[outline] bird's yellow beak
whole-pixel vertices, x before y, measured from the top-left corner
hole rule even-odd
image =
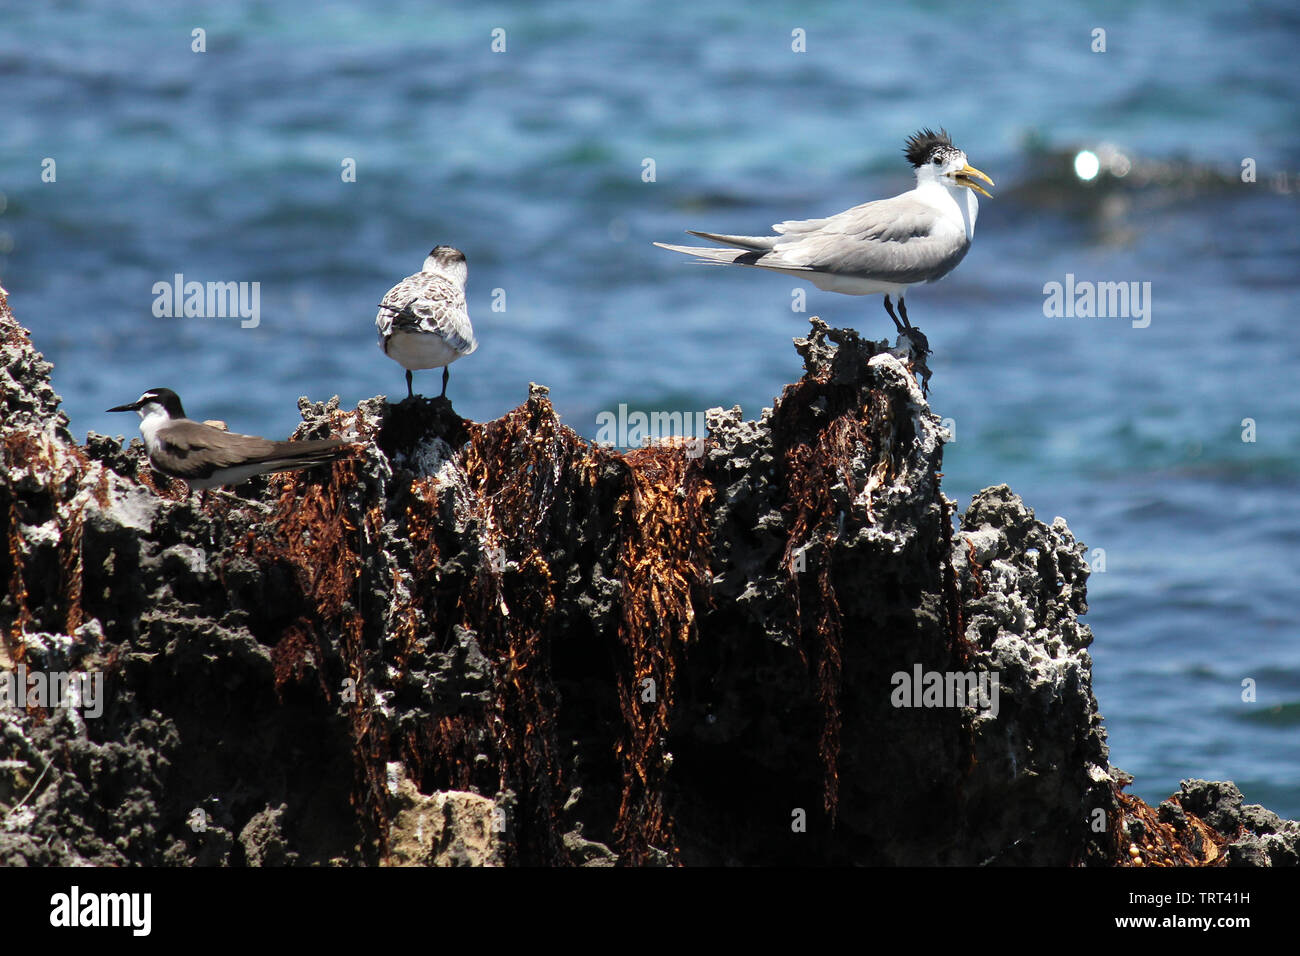
[[[993,198],[989,192],[975,182],[972,177],[976,177],[991,185],[996,185],[986,174],[967,164],[963,169],[959,170],[954,177],[955,182],[961,185],[966,186],[984,195],[989,198]]]

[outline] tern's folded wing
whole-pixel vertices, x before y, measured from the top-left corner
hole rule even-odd
[[[189,479],[202,479],[211,475],[214,470],[261,459],[274,454],[276,443],[263,438],[227,432],[195,422],[179,422],[159,432],[157,438],[157,448],[151,455],[155,465],[173,476]]]
[[[860,205],[828,219],[786,222],[775,227],[784,235],[773,251],[783,260],[804,265],[816,271],[867,278],[899,284],[912,284],[939,279],[962,260],[970,244],[963,228],[942,218],[933,207],[902,197]]]
[[[391,289],[381,302],[375,324],[382,337],[397,331],[424,332],[438,335],[459,353],[466,354],[475,350],[477,345],[468,313],[463,290],[450,281],[440,276],[417,273]]]

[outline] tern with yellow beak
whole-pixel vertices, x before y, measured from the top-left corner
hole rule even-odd
[[[992,198],[975,180],[994,185],[988,176],[968,164],[965,153],[953,145],[946,131],[923,129],[909,138],[903,151],[916,172],[916,188],[891,198],[865,203],[828,218],[786,221],[773,226],[774,236],[740,236],[688,231],[695,236],[736,248],[692,247],[654,243],[663,248],[691,255],[699,262],[748,266],[779,272],[813,283],[819,289],[853,295],[884,294],[884,305],[899,332],[911,329],[903,297],[911,285],[939,280],[957,266],[971,246],[978,210],[977,192]],[[892,308],[890,295],[897,296],[902,322]]]

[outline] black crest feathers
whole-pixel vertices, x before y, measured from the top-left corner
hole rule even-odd
[[[941,146],[952,148],[952,141],[944,128],[937,133],[926,127],[912,135],[907,141],[904,151],[907,159],[913,167],[919,167],[926,163],[934,149]]]

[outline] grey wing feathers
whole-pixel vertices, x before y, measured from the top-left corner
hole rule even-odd
[[[273,443],[274,447],[272,453],[263,461],[280,460],[296,460],[311,463],[326,462],[342,457],[351,448],[351,443],[337,439],[323,439],[319,440],[287,441]]]
[[[863,204],[828,218],[786,221],[774,225],[775,237],[749,237],[695,232],[691,234],[750,251],[656,244],[664,248],[693,255],[704,261],[751,266],[788,272],[815,272],[866,278],[905,285],[938,279],[960,263],[971,243],[963,231],[946,224],[932,207],[909,198],[900,197]]]
[[[207,478],[215,469],[229,467],[252,458],[270,456],[276,443],[259,437],[227,433],[195,422],[172,427],[158,437],[166,472],[189,480]]]
[[[420,273],[408,277],[389,291],[381,302],[375,323],[382,338],[397,330],[427,332],[438,335],[459,352],[467,354],[475,350],[477,345],[469,318],[463,289],[442,276]]]
[[[713,241],[753,251],[770,250],[780,238],[776,236],[759,237],[751,236],[739,236],[715,234],[691,230],[687,230],[688,234]]]
[[[275,452],[270,456],[261,460],[256,464],[268,466],[268,471],[291,471],[331,462],[347,456],[350,450],[349,443],[336,440],[321,440],[317,441],[275,442]]]
[[[277,462],[311,464],[328,461],[343,455],[350,443],[335,439],[294,442],[278,442],[255,436],[225,432],[195,423],[189,423],[188,427],[174,427],[159,437],[166,472],[185,479],[203,479],[211,475],[215,470],[239,465]]]
[[[969,247],[969,241],[964,232],[945,223],[932,207],[909,198],[899,197],[863,204],[826,219],[783,222],[774,227],[783,236],[774,248],[782,257],[804,263],[816,271],[855,276],[865,276],[882,281],[909,284],[936,279],[947,273],[961,261]]]
[[[691,247],[655,242],[655,246],[694,256],[701,262],[721,264],[754,265],[765,268],[773,268],[790,269],[798,271],[812,271],[810,267],[786,264],[769,252],[759,251],[747,251],[743,249],[725,249],[710,247]]]

